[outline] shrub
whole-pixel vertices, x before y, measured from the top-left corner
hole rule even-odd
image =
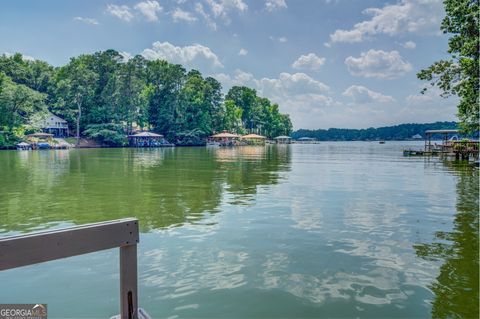
[[[116,124],[92,124],[87,126],[87,129],[83,133],[84,135],[97,141],[103,144],[110,146],[125,146],[127,143],[127,139],[124,133],[122,125]]]

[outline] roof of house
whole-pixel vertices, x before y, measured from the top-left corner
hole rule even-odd
[[[291,137],[287,136],[278,136],[273,139],[291,139]]]

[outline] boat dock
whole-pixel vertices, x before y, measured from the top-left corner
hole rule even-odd
[[[459,130],[427,130],[425,133],[425,142],[423,150],[407,149],[403,150],[404,156],[442,156],[453,157],[457,160],[463,160],[478,159],[479,155],[479,141],[465,139],[459,140],[458,138]],[[439,145],[434,141],[432,145],[432,136],[439,135],[443,136],[442,141]]]

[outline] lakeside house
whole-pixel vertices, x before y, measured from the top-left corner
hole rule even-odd
[[[261,135],[255,134],[248,134],[241,137],[242,141],[243,141],[248,145],[264,145],[266,140],[266,137]]]
[[[55,137],[68,137],[69,133],[68,125],[67,121],[58,116],[54,114],[49,112],[47,115],[36,121],[35,125],[45,133],[51,134]]]
[[[421,135],[420,134],[416,134],[412,136],[412,139],[415,140],[422,140],[423,139]]]
[[[291,139],[292,141],[291,137],[287,136],[278,136],[273,139],[276,141],[276,144],[291,144]]]

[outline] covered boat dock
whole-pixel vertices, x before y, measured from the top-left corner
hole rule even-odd
[[[219,133],[211,136],[210,139],[211,140],[215,142],[219,143],[219,146],[235,146],[239,144],[239,140],[240,136],[236,134],[230,133],[228,131],[224,131],[221,133]]]
[[[136,134],[128,136],[129,142],[130,147],[170,147],[175,145],[170,143],[165,139],[163,135],[150,132],[141,132]]]
[[[248,134],[241,137],[241,138],[246,144],[251,145],[264,145],[266,140],[266,137],[261,135],[253,134]]]
[[[291,144],[291,139],[292,141],[291,137],[287,136],[278,136],[273,139],[276,141],[276,144]]]

